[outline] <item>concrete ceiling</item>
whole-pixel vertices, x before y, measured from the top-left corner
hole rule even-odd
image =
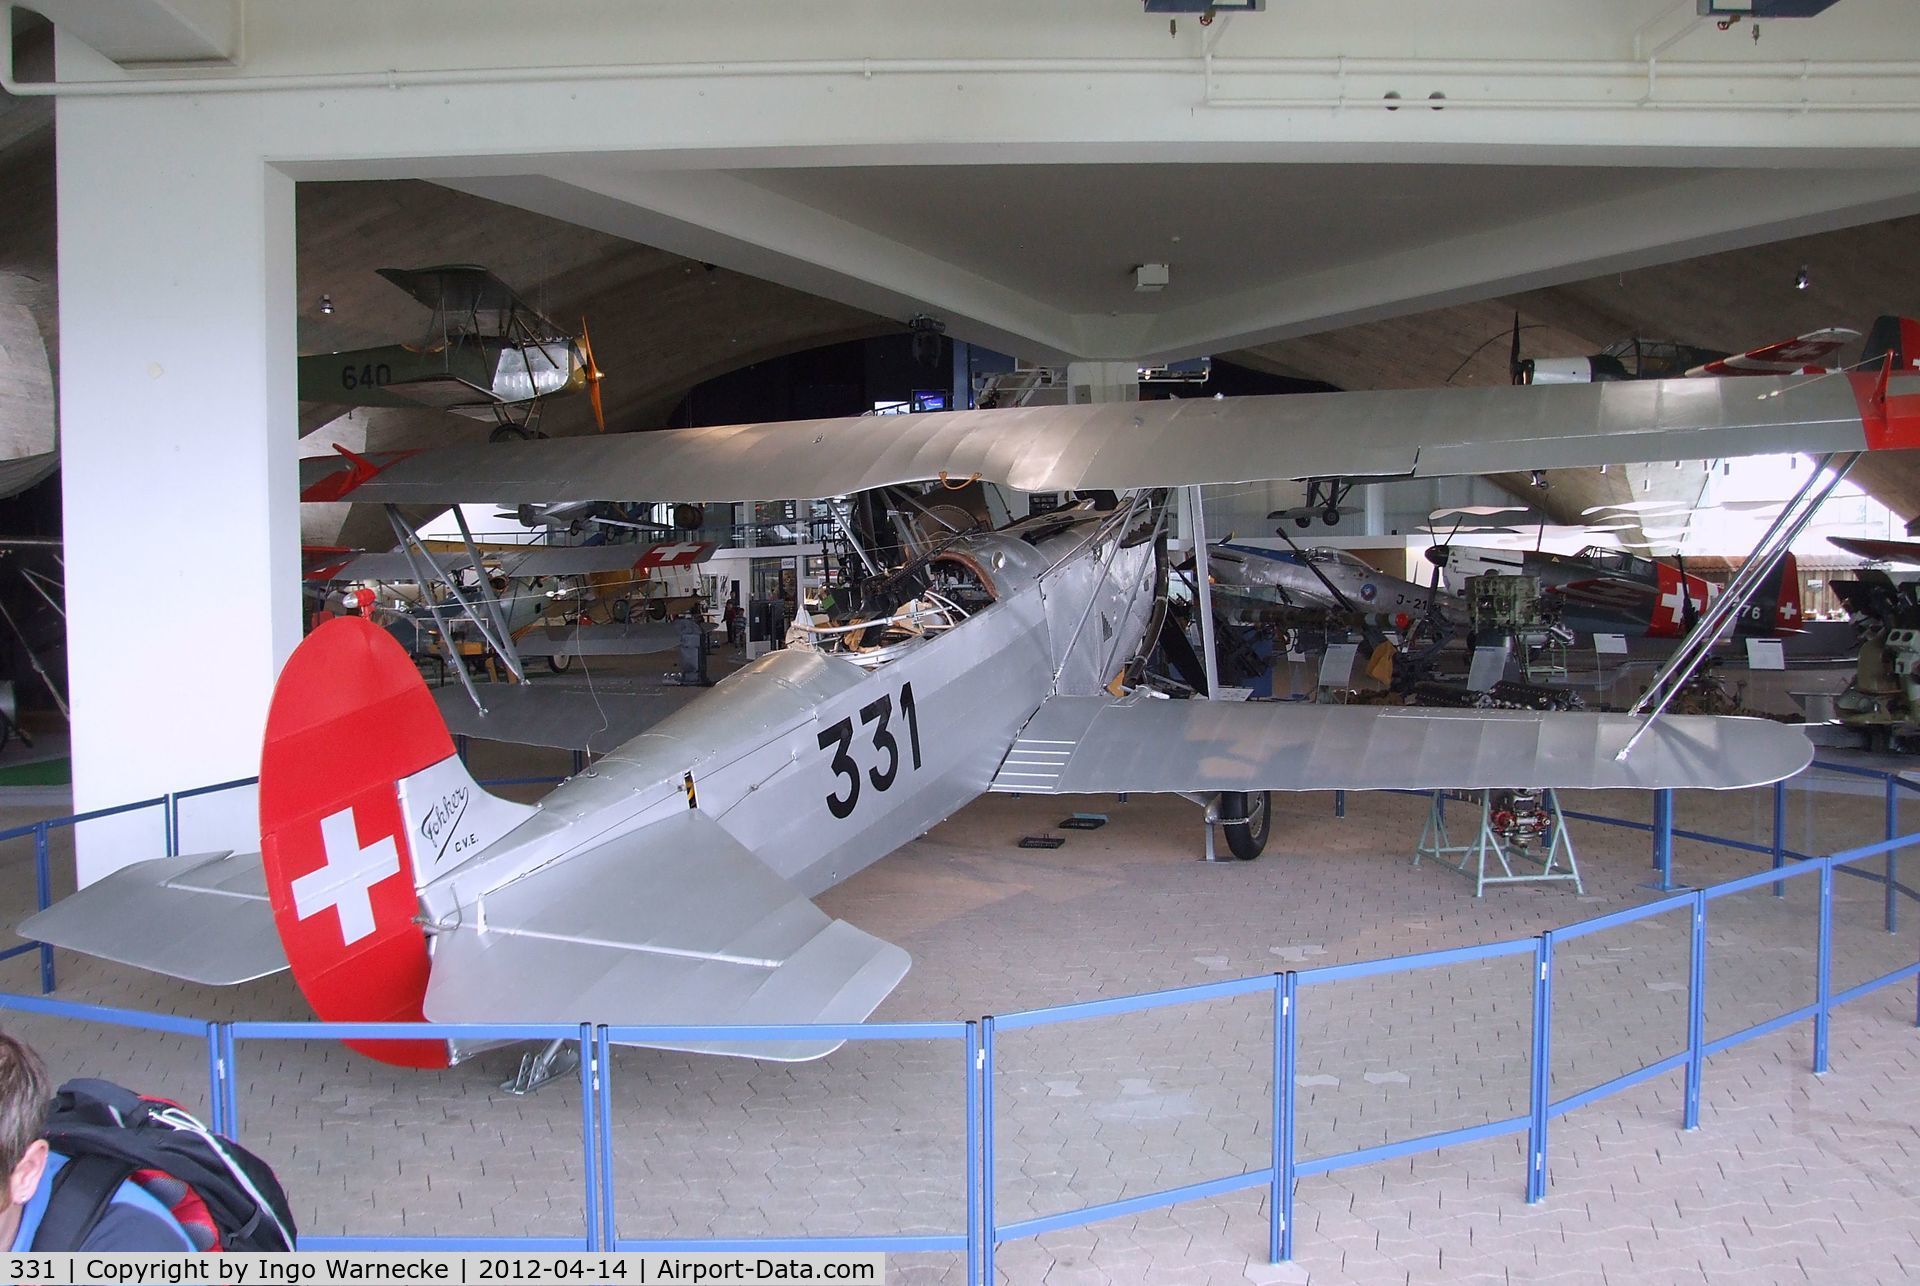
[[[1611,167],[1552,170],[1496,165],[1362,166],[1283,164],[1065,165],[743,170],[732,177],[897,243],[914,244],[962,271],[1041,299],[1070,313],[1154,317],[1219,306],[1246,292],[1271,290],[1337,262],[1363,261],[1390,247],[1409,250],[1502,230],[1520,209],[1543,219],[1603,199],[1621,198],[1686,184],[1702,172],[1689,169],[1652,170]],[[1132,269],[1142,263],[1170,264],[1172,284],[1157,293],[1136,292]]]
[[[620,152],[618,114],[592,110],[587,83],[565,83],[569,154],[332,162],[332,172],[430,173],[438,181],[305,182],[298,191],[299,348],[310,353],[418,334],[425,314],[372,270],[450,260],[485,262],[563,324],[591,321],[612,428],[651,427],[697,381],[769,356],[892,329],[913,312],[932,311],[957,335],[1033,358],[1213,355],[1358,389],[1504,380],[1506,331],[1517,308],[1530,354],[1581,354],[1633,332],[1727,349],[1912,306],[1920,171],[1898,137],[1873,135],[1860,95],[1911,96],[1855,75],[1913,16],[1877,0],[1858,0],[1811,24],[1769,24],[1766,44],[1722,37],[1681,6],[1646,3],[1586,14],[1580,39],[1563,23],[1508,26],[1494,50],[1462,34],[1470,24],[1409,15],[1394,33],[1346,5],[1310,4],[1203,32],[1092,12],[1023,28],[1035,78],[1056,108],[1045,131],[980,146],[963,127],[983,100],[902,119],[904,134],[866,157],[820,129],[833,101],[874,119],[864,96],[964,93],[966,79],[803,79],[791,146],[721,149],[666,141],[674,122],[649,117],[648,153]],[[355,27],[291,5],[252,6],[245,60],[214,4],[139,6],[161,26],[109,23],[90,43],[123,63],[222,56],[262,74],[348,72],[363,55],[388,66],[452,66],[486,52],[484,15],[457,48],[425,12],[363,49]],[[0,264],[53,347],[50,111],[0,95],[0,175],[13,199],[0,229]],[[359,412],[304,406],[302,432],[377,449],[483,435],[487,425],[423,412]],[[1372,51],[1379,66],[1335,87],[1341,110],[1282,129],[1261,107],[1313,82],[1312,58]],[[1725,92],[1754,107],[1701,133],[1689,104],[1656,102],[1642,38],[1692,62],[1696,78],[1661,93]],[[1563,61],[1609,81],[1581,85],[1521,72],[1528,95],[1588,94],[1579,114],[1495,107],[1515,87],[1487,79],[1501,56]],[[719,34],[695,7],[667,4],[649,12],[654,35],[690,61],[709,39],[753,49],[779,32]],[[1397,78],[1483,99],[1479,111],[1369,111]],[[606,41],[537,25],[526,67],[593,63]],[[1862,479],[1902,512],[1920,512],[1920,466],[1877,460]],[[1559,515],[1626,491],[1623,477],[1560,479],[1548,504]],[[873,27],[868,53],[913,62],[919,14]],[[1812,73],[1794,91],[1821,111],[1775,112],[1773,69],[1798,57]],[[785,32],[781,58],[840,58],[844,40],[807,28]],[[551,402],[544,427],[557,434],[590,429],[584,398]],[[1169,263],[1173,283],[1157,295],[1135,292],[1130,272],[1144,262]],[[1010,109],[1023,69],[978,71]],[[54,0],[55,18],[86,39],[86,5]],[[505,84],[488,88],[497,122],[516,120]],[[1128,62],[1125,83],[1101,79],[1100,57]],[[43,51],[29,38],[20,45],[21,73]],[[1813,288],[1791,289],[1804,262]]]

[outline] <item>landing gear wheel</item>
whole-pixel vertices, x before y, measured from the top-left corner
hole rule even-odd
[[[1328,526],[1337,525],[1340,517],[1340,509],[1336,506],[1328,505],[1321,512],[1321,517]]]
[[[1306,528],[1310,526],[1312,521],[1311,516],[1302,515],[1295,518],[1294,520],[1297,526],[1301,528]]]
[[[489,435],[489,443],[494,444],[527,440],[529,436],[528,432],[519,426],[508,424],[504,424],[496,427]]]
[[[574,659],[571,654],[556,654],[547,658],[549,669],[556,674],[562,674],[571,669]]]
[[[1253,792],[1224,792],[1220,798],[1219,815],[1229,848],[1237,860],[1252,861],[1261,855],[1269,837],[1271,821],[1269,791]]]
[[[609,614],[614,622],[623,625],[629,621],[631,614],[631,604],[629,599],[621,598],[614,601],[609,610]]]

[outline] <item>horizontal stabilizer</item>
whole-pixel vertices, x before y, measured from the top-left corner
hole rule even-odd
[[[1054,696],[1045,701],[1016,741],[991,785],[999,793],[1062,793],[1363,790],[1530,787],[1566,789],[1738,788],[1766,784],[1800,772],[1812,759],[1812,746],[1798,729],[1761,719],[1662,715],[1623,762],[1615,757],[1643,720],[1627,714],[1160,700]]]
[[[689,810],[542,869],[464,907],[461,926],[436,937],[424,1013],[435,1022],[590,1022],[623,1025],[854,1023],[864,1020],[906,973],[911,960],[905,951],[825,914],[704,814]],[[748,1043],[707,1040],[632,1041],[653,1047],[789,1061],[822,1057],[841,1043],[830,1039]]]
[[[201,853],[134,863],[112,873],[23,922],[17,931],[26,938],[201,984],[235,985],[286,970],[288,963],[271,915],[260,854]]]

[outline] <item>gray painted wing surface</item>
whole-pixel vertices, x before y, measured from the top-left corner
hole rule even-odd
[[[436,938],[424,1013],[435,1022],[594,1022],[617,1025],[849,1023],[864,1020],[906,973],[911,960],[903,950],[826,915],[704,814],[689,810],[553,864],[496,891],[462,913],[467,923]],[[639,1042],[657,1047],[790,1061],[821,1057],[838,1047],[839,1041],[794,1041],[759,1044],[703,1040]]]
[[[350,493],[353,500],[406,503],[577,501],[585,479],[605,498],[699,501],[840,494],[939,477],[973,477],[1035,491],[1219,483],[1314,476],[1434,476],[1661,460],[1862,449],[1866,441],[1853,386],[1839,375],[1379,391],[1018,408],[865,418],[751,424],[455,447],[400,458]],[[303,488],[348,466],[321,456],[303,463]],[[1920,375],[1894,378],[1893,393],[1920,392]]]
[[[632,621],[605,625],[534,627],[515,637],[515,650],[523,657],[639,655],[672,650],[678,645],[678,630],[673,622]]]
[[[617,748],[689,702],[702,688],[668,689],[648,695],[567,687],[491,684],[478,686],[487,711],[483,715],[457,684],[434,689],[436,703],[451,733],[486,740],[606,753]]]
[[[523,553],[502,554],[501,567],[505,575],[516,578],[581,575],[633,570],[657,545],[635,543],[594,546],[540,546]]]
[[[1765,784],[1793,775],[1811,762],[1812,746],[1799,730],[1762,719],[1664,715],[1623,764],[1614,758],[1640,720],[1617,714],[1308,705],[1296,703],[1135,700],[1053,696],[1046,701],[1016,741],[994,782],[994,790],[1051,793],[1540,787],[1584,789],[1685,787],[1727,789]]]
[[[403,551],[362,554],[342,566],[330,579],[334,581],[355,581],[412,582],[417,579],[416,571]],[[463,553],[438,552],[423,560],[422,565],[438,568],[443,578],[470,567],[472,561]]]
[[[260,854],[201,853],[132,864],[112,873],[23,922],[17,929],[23,937],[208,986],[240,984],[287,969],[288,965],[271,915]]]

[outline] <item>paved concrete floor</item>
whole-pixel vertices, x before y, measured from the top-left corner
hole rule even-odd
[[[1554,1122],[1549,1199],[1526,1205],[1520,1139],[1505,1138],[1301,1181],[1296,1264],[1267,1265],[1265,1195],[1255,1191],[1008,1245],[998,1261],[1007,1282],[1892,1282],[1920,1272],[1920,1107],[1914,989],[1908,984],[1856,1002],[1834,1018],[1831,1073],[1814,1078],[1806,1023],[1711,1058],[1700,1132],[1681,1132],[1678,1072]],[[1424,807],[1408,797],[1354,797],[1343,821],[1323,796],[1279,799],[1273,844],[1261,862],[1200,865],[1197,810],[1178,800],[987,798],[821,899],[827,909],[910,949],[915,968],[876,1017],[945,1019],[1520,936],[1644,901],[1649,852],[1644,834],[1575,822],[1585,894],[1565,886],[1500,888],[1478,901],[1460,876],[1408,863]],[[867,1044],[807,1065],[775,1065],[628,1049],[614,1056],[621,1234],[687,1237],[957,1231],[963,1222],[962,1061],[957,1046]],[[309,1233],[566,1234],[579,1228],[579,1103],[572,1084],[518,1100],[496,1090],[513,1059],[503,1052],[439,1074],[389,1070],[322,1041],[241,1048],[242,1137],[277,1165]],[[1002,1222],[1257,1168],[1269,1156],[1270,1002],[1256,996],[1003,1036],[998,1049],[999,1216]],[[1523,958],[1313,988],[1301,1002],[1300,1156],[1319,1156],[1525,1111],[1530,997]],[[1568,1094],[1684,1046],[1686,926],[1666,916],[1568,943],[1557,957],[1554,1093]],[[1736,1030],[1812,997],[1815,881],[1801,878],[1778,900],[1761,890],[1712,904],[1708,1037]],[[98,1073],[201,1104],[204,1052],[184,1039],[11,1015],[7,1023],[45,1050],[57,1074]],[[211,1018],[306,1016],[284,979],[214,992],[63,954],[61,996]],[[1878,885],[1836,881],[1835,988],[1920,956],[1920,906],[1886,934]],[[1879,838],[1880,798],[1838,788],[1790,795],[1788,843],[1817,852]],[[1680,825],[1760,839],[1771,822],[1767,793],[1680,796]],[[1681,842],[1676,867],[1688,882],[1710,883],[1758,868],[1765,859]],[[0,847],[0,900],[15,915],[30,892],[30,845]],[[1015,847],[1078,808],[1113,819],[1049,852]],[[958,1255],[895,1256],[894,1281],[960,1282]],[[1644,818],[1645,797],[1568,798],[1569,807]],[[0,988],[34,990],[30,959],[0,965]]]

